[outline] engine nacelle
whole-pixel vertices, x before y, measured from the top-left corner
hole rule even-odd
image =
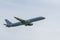
[[[25,26],[32,26],[34,24],[30,23],[32,24],[25,24]]]

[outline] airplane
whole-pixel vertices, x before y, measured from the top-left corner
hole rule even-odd
[[[45,17],[38,17],[26,20],[16,17],[13,17],[19,21],[20,22],[13,23],[11,22],[7,19],[5,19],[6,24],[3,24],[7,27],[15,27],[20,25],[31,26],[33,25],[32,21],[33,22],[45,19]]]

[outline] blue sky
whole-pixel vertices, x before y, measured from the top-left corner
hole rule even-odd
[[[59,3],[60,0],[0,0],[0,40],[60,40],[60,1]],[[14,19],[14,16],[24,19],[28,19],[40,16],[46,17],[46,19],[38,22],[35,22],[33,26],[27,26],[29,27],[24,26],[20,26],[12,28],[8,28],[3,25],[5,23],[4,19],[8,19],[12,22],[16,22],[19,20]]]

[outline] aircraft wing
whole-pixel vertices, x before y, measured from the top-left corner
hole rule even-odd
[[[29,22],[33,22],[45,19],[45,17],[38,17],[27,20],[24,20],[20,18],[16,17],[13,17],[22,22],[28,21]]]
[[[30,22],[33,22],[45,19],[44,17],[37,17],[35,18],[33,18],[26,21]]]
[[[26,21],[22,19],[17,17],[13,17],[16,19],[20,21]]]

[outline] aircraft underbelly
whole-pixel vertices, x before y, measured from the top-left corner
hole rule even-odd
[[[14,23],[11,25],[9,26],[15,26],[24,25],[20,22],[16,22],[18,23]]]

